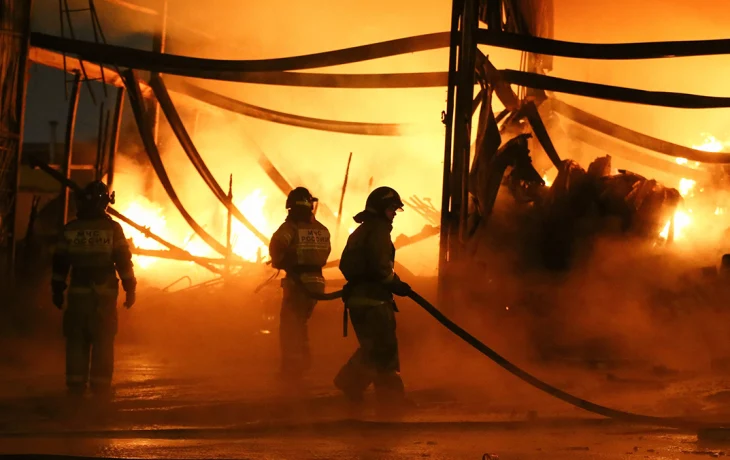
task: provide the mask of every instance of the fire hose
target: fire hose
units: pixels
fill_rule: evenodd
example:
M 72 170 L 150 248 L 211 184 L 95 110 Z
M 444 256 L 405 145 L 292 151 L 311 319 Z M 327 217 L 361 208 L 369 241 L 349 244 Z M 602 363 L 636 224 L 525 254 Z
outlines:
M 407 296 L 450 331 L 464 341 L 483 354 L 492 361 L 516 377 L 543 392 L 576 407 L 598 415 L 617 420 L 646 425 L 695 430 L 703 428 L 710 428 L 709 424 L 680 418 L 643 415 L 611 408 L 577 397 L 555 387 L 541 380 L 514 364 L 472 335 L 450 319 L 437 308 L 412 289 Z M 343 297 L 343 290 L 320 294 L 307 290 L 307 294 L 314 299 L 324 301 L 335 300 Z

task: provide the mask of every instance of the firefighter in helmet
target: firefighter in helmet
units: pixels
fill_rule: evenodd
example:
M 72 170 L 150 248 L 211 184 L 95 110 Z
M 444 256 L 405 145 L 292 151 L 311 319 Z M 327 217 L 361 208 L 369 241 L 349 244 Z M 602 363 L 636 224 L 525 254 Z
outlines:
M 283 297 L 280 316 L 281 377 L 299 379 L 308 370 L 310 363 L 310 356 L 307 323 L 317 302 L 307 295 L 307 290 L 319 293 L 324 292 L 324 280 L 322 271 L 331 251 L 330 233 L 326 227 L 315 219 L 315 205 L 318 201 L 305 187 L 297 187 L 290 192 L 286 200 L 287 216 L 284 222 L 272 236 L 269 248 L 272 266 L 277 269 L 284 270 L 286 274 L 281 282 Z
M 349 237 L 341 258 L 339 267 L 347 282 L 343 298 L 345 306 L 359 343 L 359 348 L 339 372 L 334 383 L 352 403 L 362 402 L 364 391 L 373 383 L 380 409 L 395 408 L 402 404 L 411 404 L 405 397 L 404 386 L 399 373 L 400 369 L 395 314 L 397 310 L 393 295 L 406 296 L 411 292 L 409 285 L 402 281 L 394 271 L 395 248 L 391 240 L 392 223 L 397 211 L 402 211 L 403 204 L 398 193 L 390 187 L 378 187 L 367 198 L 365 210 L 353 217 L 360 225 Z
M 66 225 L 59 239 L 53 258 L 52 292 L 54 305 L 62 310 L 67 287 L 67 306 L 63 316 L 63 330 L 66 341 L 66 382 L 70 394 L 80 395 L 84 393 L 89 382 L 93 394 L 101 396 L 111 396 L 111 385 L 114 366 L 114 342 L 117 329 L 117 300 L 119 288 L 118 274 L 126 295 L 125 306 L 129 309 L 135 302 L 136 283 L 130 249 L 120 224 L 112 220 L 106 212 L 108 205 L 114 203 L 114 192 L 110 195 L 107 186 L 98 180 L 86 186 L 77 197 L 77 218 Z M 70 284 L 66 284 L 70 271 Z

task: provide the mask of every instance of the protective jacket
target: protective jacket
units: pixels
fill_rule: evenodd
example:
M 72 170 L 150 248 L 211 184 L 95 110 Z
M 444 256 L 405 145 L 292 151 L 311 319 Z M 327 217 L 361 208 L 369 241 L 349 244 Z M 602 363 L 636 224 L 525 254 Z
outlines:
M 392 285 L 401 281 L 394 271 L 395 248 L 391 240 L 392 224 L 384 218 L 373 215 L 362 223 L 349 237 L 341 258 L 339 268 L 348 282 L 348 292 L 346 302 L 348 306 L 369 305 L 380 305 L 386 303 L 394 303 L 392 289 Z
M 311 283 L 324 285 L 324 279 L 322 275 L 322 269 L 326 263 L 331 251 L 330 231 L 312 216 L 307 219 L 295 219 L 290 215 L 273 235 L 269 247 L 269 251 L 273 267 L 285 271 L 287 278 L 295 276 L 307 284 Z
M 52 279 L 54 292 L 65 291 L 67 279 L 70 271 L 70 282 L 69 293 L 94 293 L 102 295 L 116 296 L 118 292 L 118 274 L 125 292 L 135 291 L 136 283 L 130 249 L 121 226 L 104 213 L 98 216 L 81 217 L 68 223 L 59 239 L 53 258 L 53 272 Z

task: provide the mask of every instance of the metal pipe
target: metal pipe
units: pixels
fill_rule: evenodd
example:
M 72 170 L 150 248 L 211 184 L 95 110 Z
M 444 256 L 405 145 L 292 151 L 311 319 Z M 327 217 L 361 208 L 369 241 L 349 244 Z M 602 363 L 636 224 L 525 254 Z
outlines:
M 68 109 L 67 122 L 64 144 L 64 158 L 61 167 L 65 178 L 71 180 L 71 174 L 73 154 L 73 147 L 75 128 L 78 109 L 80 88 L 81 86 L 81 73 L 77 71 L 74 78 Z M 69 191 L 66 186 L 62 186 L 60 191 L 61 195 L 60 221 L 61 227 L 66 225 L 68 217 L 68 211 Z
M 14 25 L 20 30 L 13 30 L 19 34 L 15 35 L 20 42 L 17 57 L 16 89 L 12 96 L 15 100 L 15 109 L 13 114 L 15 122 L 10 121 L 4 128 L 11 132 L 6 134 L 11 150 L 7 152 L 12 158 L 8 173 L 12 175 L 8 189 L 8 196 L 3 197 L 10 209 L 0 209 L 0 236 L 3 232 L 7 235 L 6 246 L 6 279 L 10 288 L 14 287 L 15 283 L 16 234 L 15 229 L 17 218 L 17 199 L 20 187 L 20 169 L 24 136 L 26 97 L 29 74 L 29 55 L 30 45 L 32 0 L 21 2 L 20 15 Z
M 117 92 L 114 112 L 112 124 L 112 129 L 110 136 L 108 159 L 107 185 L 112 191 L 115 168 L 115 162 L 116 152 L 118 148 L 120 130 L 123 114 L 125 91 L 125 87 L 120 87 Z
M 103 100 L 100 105 L 99 112 L 99 117 L 97 133 L 97 151 L 95 171 L 95 180 L 100 180 L 101 178 L 102 163 L 103 159 L 104 137 L 105 133 L 104 128 L 105 124 L 104 122 L 105 114 L 104 109 L 105 103 Z
M 153 52 L 161 54 L 165 53 L 166 49 L 168 6 L 168 0 L 159 0 L 162 4 L 161 6 L 160 23 L 158 24 L 158 28 L 153 36 L 153 41 L 152 48 Z M 159 146 L 159 134 L 160 112 L 160 107 L 158 101 L 153 101 L 151 109 L 152 113 L 150 119 L 152 123 L 152 131 L 155 144 Z M 160 76 L 159 72 L 153 72 L 149 78 L 153 79 Z

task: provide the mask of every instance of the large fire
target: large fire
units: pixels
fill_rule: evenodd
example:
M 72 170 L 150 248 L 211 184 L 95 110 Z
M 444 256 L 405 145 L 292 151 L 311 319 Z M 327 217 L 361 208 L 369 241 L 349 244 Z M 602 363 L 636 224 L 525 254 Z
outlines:
M 119 209 L 121 213 L 133 220 L 149 228 L 152 232 L 166 240 L 181 247 L 195 256 L 208 257 L 221 257 L 188 228 L 169 225 L 164 213 L 163 208 L 144 197 L 140 196 L 124 207 Z M 268 248 L 255 236 L 239 222 L 234 217 L 231 227 L 232 253 L 250 262 L 259 262 L 268 255 Z M 258 189 L 252 193 L 238 200 L 234 199 L 234 203 L 258 229 L 268 232 L 269 226 L 264 211 L 266 196 Z M 146 237 L 140 232 L 122 222 L 127 238 L 131 239 L 135 247 L 143 249 L 160 250 L 168 249 L 160 244 Z M 144 269 L 151 268 L 160 258 L 135 255 L 135 265 Z M 219 217 L 224 223 L 227 217 L 224 210 L 219 213 Z
M 700 227 L 705 228 L 723 226 L 723 222 L 719 222 L 719 216 L 725 215 L 724 208 L 717 202 L 709 206 L 703 201 L 712 200 L 712 198 L 700 195 L 705 192 L 704 188 L 696 189 L 696 180 L 681 178 L 676 187 L 684 199 L 684 206 L 676 211 L 674 215 L 674 241 L 686 240 L 689 233 L 693 230 L 701 233 Z M 727 149 L 730 143 L 723 143 L 712 135 L 704 134 L 704 139 L 701 144 L 693 145 L 693 149 L 711 152 L 720 152 Z M 699 161 L 691 163 L 685 158 L 677 158 L 675 163 L 696 169 L 700 167 Z M 672 221 L 668 220 L 660 233 L 662 239 L 668 239 Z M 698 212 L 694 212 L 695 205 L 700 208 Z

